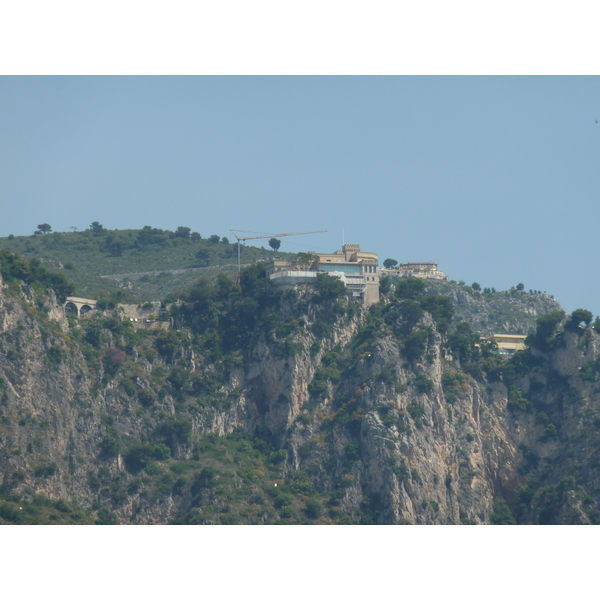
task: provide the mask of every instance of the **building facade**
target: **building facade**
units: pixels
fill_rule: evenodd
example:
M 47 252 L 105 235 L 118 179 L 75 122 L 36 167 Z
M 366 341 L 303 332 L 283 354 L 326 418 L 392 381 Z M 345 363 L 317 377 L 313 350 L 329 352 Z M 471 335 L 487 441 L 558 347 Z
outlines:
M 267 273 L 273 284 L 282 289 L 288 289 L 300 284 L 314 284 L 318 273 L 325 273 L 340 278 L 346 287 L 351 298 L 368 306 L 379 301 L 379 287 L 378 254 L 361 251 L 360 245 L 345 244 L 340 251 L 329 254 L 305 253 L 296 261 L 284 261 L 278 260 L 270 261 L 266 266 Z
M 496 342 L 498 349 L 497 353 L 504 355 L 512 355 L 517 351 L 525 349 L 525 340 L 527 336 L 514 334 L 494 334 L 481 339 L 488 341 Z
M 428 279 L 448 280 L 448 276 L 438 269 L 437 263 L 433 262 L 409 262 L 400 265 L 393 269 L 382 269 L 381 272 L 386 275 L 402 277 L 412 277 Z

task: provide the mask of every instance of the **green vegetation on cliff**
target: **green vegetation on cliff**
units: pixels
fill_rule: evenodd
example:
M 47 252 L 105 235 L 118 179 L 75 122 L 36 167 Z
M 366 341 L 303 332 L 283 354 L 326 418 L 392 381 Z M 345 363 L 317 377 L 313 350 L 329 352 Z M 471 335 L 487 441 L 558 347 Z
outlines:
M 499 355 L 460 314 L 452 296 L 414 278 L 393 282 L 379 303 L 367 309 L 348 300 L 339 281 L 324 274 L 315 286 L 276 293 L 259 263 L 243 270 L 239 285 L 224 274 L 198 281 L 167 306 L 170 322 L 135 324 L 106 302 L 105 309 L 81 318 L 63 317 L 46 291 L 64 281 L 50 279 L 37 263 L 4 252 L 1 266 L 5 288 L 0 294 L 0 518 L 5 522 L 117 523 L 530 523 L 599 522 L 600 486 L 597 454 L 600 443 L 600 325 L 588 311 L 552 312 L 537 317 L 537 330 L 527 338 L 528 349 L 508 359 Z M 33 278 L 22 286 L 16 274 Z
M 220 271 L 234 276 L 237 271 L 237 244 L 214 234 L 204 237 L 186 227 L 180 227 L 174 232 L 146 226 L 137 230 L 108 230 L 98 223 L 93 223 L 86 231 L 59 232 L 28 236 L 12 236 L 0 239 L 0 248 L 19 254 L 28 259 L 37 259 L 47 267 L 63 275 L 75 285 L 76 293 L 84 297 L 95 297 L 100 290 L 113 293 L 126 290 L 136 302 L 158 301 L 181 289 L 188 287 L 203 273 L 213 280 Z M 242 264 L 246 264 L 261 260 L 290 256 L 291 254 L 243 245 L 241 249 Z

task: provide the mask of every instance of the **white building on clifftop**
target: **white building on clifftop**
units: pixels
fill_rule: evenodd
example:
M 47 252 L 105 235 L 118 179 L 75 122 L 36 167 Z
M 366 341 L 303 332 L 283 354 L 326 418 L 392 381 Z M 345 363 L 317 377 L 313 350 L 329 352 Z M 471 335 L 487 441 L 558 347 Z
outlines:
M 288 289 L 300 284 L 314 284 L 318 273 L 325 273 L 340 278 L 346 287 L 350 296 L 368 306 L 379 301 L 379 287 L 378 254 L 361 251 L 360 245 L 345 244 L 342 249 L 331 254 L 305 253 L 297 261 L 284 261 L 278 260 L 270 261 L 266 266 L 267 274 L 276 287 L 283 289 Z

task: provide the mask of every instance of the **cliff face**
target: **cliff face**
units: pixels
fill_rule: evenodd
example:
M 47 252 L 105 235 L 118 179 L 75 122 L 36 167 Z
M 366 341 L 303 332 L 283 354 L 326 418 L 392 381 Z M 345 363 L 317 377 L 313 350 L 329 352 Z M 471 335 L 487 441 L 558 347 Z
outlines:
M 27 498 L 36 494 L 72 501 L 95 514 L 104 509 L 124 523 L 226 522 L 238 505 L 258 506 L 255 513 L 241 511 L 237 522 L 297 522 L 301 514 L 323 522 L 484 524 L 501 519 L 504 500 L 520 523 L 585 523 L 598 521 L 600 422 L 600 338 L 591 327 L 563 332 L 549 352 L 531 350 L 510 367 L 464 372 L 428 313 L 422 315 L 415 328 L 424 333 L 422 352 L 407 359 L 407 342 L 395 334 L 398 324 L 392 319 L 377 326 L 362 312 L 347 312 L 316 337 L 314 326 L 323 310 L 307 290 L 299 299 L 308 304 L 301 325 L 287 336 L 287 350 L 262 333 L 246 354 L 233 355 L 217 382 L 206 393 L 216 367 L 181 332 L 177 349 L 161 353 L 168 339 L 145 334 L 143 344 L 129 345 L 115 323 L 102 322 L 101 360 L 94 361 L 81 329 L 75 321 L 68 322 L 51 294 L 42 298 L 26 288 L 15 294 L 0 294 L 0 467 L 4 490 Z M 236 442 L 236 451 L 226 444 L 227 436 L 241 433 L 270 447 L 268 461 L 247 441 Z M 295 314 L 297 298 L 280 304 L 282 319 Z M 231 463 L 231 495 L 226 497 L 214 480 L 224 482 Z M 300 497 L 307 508 L 296 508 Z
M 514 289 L 503 291 L 486 293 L 474 290 L 469 286 L 449 282 L 437 281 L 428 281 L 427 286 L 432 292 L 448 296 L 456 307 L 455 319 L 470 323 L 475 330 L 482 335 L 491 335 L 495 333 L 509 333 L 526 335 L 535 330 L 536 320 L 539 316 L 562 309 L 559 303 L 551 296 L 544 293 L 532 293 Z

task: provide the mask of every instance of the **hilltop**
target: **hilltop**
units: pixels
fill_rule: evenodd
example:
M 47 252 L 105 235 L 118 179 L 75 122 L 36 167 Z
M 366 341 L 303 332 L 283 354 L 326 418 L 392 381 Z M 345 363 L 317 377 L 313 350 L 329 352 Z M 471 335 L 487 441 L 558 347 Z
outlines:
M 141 229 L 121 230 L 108 230 L 98 223 L 93 223 L 87 231 L 42 233 L 26 236 L 11 236 L 0 239 L 0 247 L 14 253 L 18 253 L 29 259 L 37 259 L 50 269 L 63 273 L 68 280 L 74 283 L 76 296 L 95 298 L 101 292 L 116 294 L 122 299 L 133 302 L 159 301 L 189 286 L 202 275 L 213 281 L 221 271 L 233 277 L 237 274 L 237 243 L 231 243 L 228 238 L 212 234 L 205 237 L 187 227 L 179 227 L 175 232 L 145 226 Z M 241 264 L 246 265 L 257 261 L 293 256 L 288 253 L 241 245 Z
M 93 223 L 88 230 L 80 232 L 39 233 L 29 236 L 0 238 L 0 247 L 30 259 L 37 259 L 50 270 L 61 274 L 74 285 L 74 295 L 96 299 L 103 295 L 110 294 L 121 302 L 140 304 L 175 299 L 201 277 L 216 282 L 220 272 L 234 278 L 237 274 L 237 244 L 215 234 L 204 237 L 186 227 L 179 227 L 175 232 L 146 226 L 141 229 L 123 230 L 108 230 L 98 223 Z M 526 335 L 534 329 L 537 317 L 561 309 L 552 296 L 513 289 L 505 291 L 480 291 L 458 282 L 425 279 L 428 291 L 450 297 L 455 307 L 455 320 L 467 322 L 481 335 L 506 332 Z M 243 266 L 275 258 L 289 261 L 295 254 L 241 245 L 241 262 Z M 392 288 L 397 278 L 390 277 Z
M 432 293 L 448 296 L 452 301 L 455 307 L 455 320 L 469 323 L 473 329 L 483 336 L 491 335 L 495 333 L 509 333 L 527 335 L 535 331 L 537 318 L 545 314 L 563 310 L 561 306 L 551 295 L 538 292 L 530 292 L 514 288 L 502 291 L 477 290 L 470 286 L 450 281 L 425 280 L 427 290 Z

